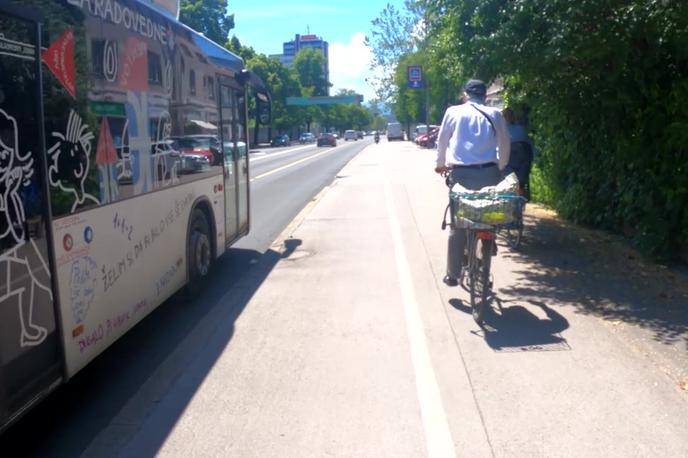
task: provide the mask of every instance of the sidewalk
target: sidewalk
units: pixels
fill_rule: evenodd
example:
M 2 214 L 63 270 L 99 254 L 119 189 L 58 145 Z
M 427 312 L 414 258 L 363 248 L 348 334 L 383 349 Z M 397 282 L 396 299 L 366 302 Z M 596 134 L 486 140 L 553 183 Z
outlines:
M 685 355 L 685 328 L 670 325 L 672 318 L 636 313 L 637 299 L 628 278 L 595 276 L 603 271 L 587 269 L 596 261 L 559 237 L 555 218 L 535 228 L 536 216 L 531 216 L 523 250 L 517 253 L 502 246 L 494 264 L 495 287 L 504 310 L 482 330 L 471 320 L 466 292 L 442 284 L 447 234 L 439 229 L 447 194 L 442 180 L 432 173 L 434 156 L 408 143 L 382 143 L 368 147 L 339 173 L 338 179 L 304 210 L 280 242 L 289 250 L 248 303 L 235 324 L 234 334 L 178 419 L 166 417 L 177 396 L 199 373 L 190 367 L 119 455 L 279 457 L 358 456 L 362 457 L 481 456 L 688 456 L 688 393 L 678 387 Z M 160 424 L 172 424 L 160 447 L 148 438 L 159 435 Z

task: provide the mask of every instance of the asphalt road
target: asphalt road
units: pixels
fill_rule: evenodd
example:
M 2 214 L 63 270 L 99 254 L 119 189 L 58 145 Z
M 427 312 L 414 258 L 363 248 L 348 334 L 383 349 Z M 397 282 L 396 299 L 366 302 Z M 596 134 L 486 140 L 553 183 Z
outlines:
M 250 154 L 251 194 L 251 232 L 226 253 L 215 266 L 210 283 L 199 297 L 189 298 L 181 293 L 167 301 L 66 384 L 61 387 L 0 437 L 0 456 L 78 456 L 87 451 L 106 426 L 116 436 L 103 441 L 107 449 L 99 451 L 98 455 L 112 455 L 136 431 L 134 425 L 142 421 L 154 411 L 158 402 L 181 375 L 184 367 L 198 355 L 179 344 L 186 339 L 199 339 L 199 349 L 212 330 L 214 313 L 238 317 L 243 309 L 234 305 L 220 305 L 220 299 L 232 294 L 249 295 L 260 285 L 280 256 L 269 248 L 273 241 L 301 209 L 325 186 L 331 183 L 342 167 L 373 140 L 367 136 L 363 141 L 348 142 L 340 141 L 336 148 L 294 144 L 289 147 L 261 149 Z M 143 401 L 132 411 L 127 411 L 125 421 L 120 417 L 134 395 L 141 396 L 142 386 L 146 391 Z M 205 353 L 203 357 L 214 357 Z
M 348 141 L 339 140 L 336 148 L 328 147 L 318 147 L 313 144 L 305 145 L 294 144 L 289 147 L 263 149 L 252 154 L 251 163 L 251 231 L 249 235 L 238 242 L 234 247 L 265 251 L 282 230 L 304 206 L 312 198 L 325 186 L 330 183 L 343 166 L 350 160 L 365 146 L 372 142 L 372 137 L 365 137 L 363 141 Z

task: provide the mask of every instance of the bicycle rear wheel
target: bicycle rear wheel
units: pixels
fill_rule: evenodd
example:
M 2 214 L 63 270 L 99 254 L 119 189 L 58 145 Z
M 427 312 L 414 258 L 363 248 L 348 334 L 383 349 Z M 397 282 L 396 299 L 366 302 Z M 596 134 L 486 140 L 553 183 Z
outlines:
M 481 240 L 479 244 L 475 233 L 472 245 L 473 257 L 469 270 L 469 290 L 470 294 L 472 315 L 475 322 L 480 325 L 484 322 L 485 314 L 489 304 L 491 293 L 490 274 L 493 240 Z

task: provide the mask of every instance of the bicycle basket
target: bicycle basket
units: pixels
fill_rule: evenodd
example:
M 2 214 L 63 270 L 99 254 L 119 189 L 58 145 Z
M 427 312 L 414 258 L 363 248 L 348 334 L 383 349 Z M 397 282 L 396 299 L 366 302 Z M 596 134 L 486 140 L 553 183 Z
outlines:
M 456 211 L 455 215 L 457 219 L 465 219 L 477 223 L 493 225 L 500 225 L 509 224 L 517 220 L 521 206 L 521 198 L 516 195 L 511 195 L 501 194 L 493 197 L 485 198 L 468 198 L 464 195 L 458 195 L 454 198 Z
M 510 224 L 517 220 L 522 209 L 523 198 L 518 195 L 518 179 L 513 172 L 497 185 L 483 188 L 477 191 L 472 191 L 457 185 L 450 194 L 454 204 L 456 220 L 469 220 L 469 222 L 493 225 L 503 225 Z

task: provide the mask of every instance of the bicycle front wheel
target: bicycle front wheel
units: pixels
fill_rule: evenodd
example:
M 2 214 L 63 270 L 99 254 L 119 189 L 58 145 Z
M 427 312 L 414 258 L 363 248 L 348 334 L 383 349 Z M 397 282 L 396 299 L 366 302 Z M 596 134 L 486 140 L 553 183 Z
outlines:
M 524 227 L 524 221 L 523 216 L 525 209 L 525 201 L 520 206 L 517 216 L 516 221 L 509 226 L 505 231 L 505 238 L 508 245 L 513 249 L 518 249 L 521 243 Z
M 470 269 L 469 284 L 472 314 L 474 320 L 477 324 L 481 325 L 484 321 L 485 314 L 489 304 L 491 293 L 490 271 L 491 265 L 492 252 L 494 240 L 482 240 L 478 244 L 477 236 L 472 246 L 475 253 L 474 260 Z
M 505 229 L 505 237 L 508 245 L 513 249 L 518 249 L 521 243 L 523 232 L 524 227 L 522 218 L 519 218 L 513 225 Z

